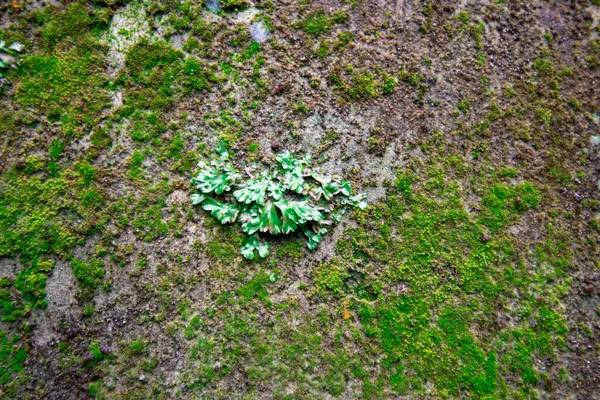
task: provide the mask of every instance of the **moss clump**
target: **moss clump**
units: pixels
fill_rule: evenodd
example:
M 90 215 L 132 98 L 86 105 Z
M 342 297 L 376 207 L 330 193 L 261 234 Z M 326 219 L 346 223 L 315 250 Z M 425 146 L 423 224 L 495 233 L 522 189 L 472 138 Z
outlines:
M 54 177 L 49 177 L 36 167 L 36 175 L 29 177 L 25 175 L 21 176 L 14 170 L 6 173 L 2 184 L 3 190 L 0 196 L 0 256 L 20 256 L 24 268 L 17 275 L 13 283 L 4 276 L 0 296 L 2 307 L 2 320 L 13 321 L 25 315 L 32 310 L 46 307 L 45 290 L 47 275 L 53 270 L 54 262 L 44 258 L 48 253 L 68 258 L 71 250 L 82 235 L 102 226 L 104 219 L 100 207 L 103 202 L 103 196 L 100 190 L 93 182 L 95 170 L 91 165 L 82 162 L 64 171 L 55 171 Z M 78 276 L 85 284 L 95 277 L 92 271 L 84 270 Z M 36 161 L 28 164 L 36 164 L 40 161 L 36 157 Z
M 26 159 L 25 165 L 23 169 L 25 173 L 29 174 L 33 174 L 40 171 L 44 168 L 44 162 L 41 160 L 39 156 L 31 156 Z
M 84 187 L 89 187 L 92 183 L 96 175 L 96 169 L 92 165 L 85 161 L 81 161 L 75 165 L 75 170 L 77 174 L 78 178 L 77 182 L 79 186 Z
M 35 308 L 45 308 L 47 305 L 45 288 L 46 284 L 46 274 L 37 270 L 35 263 L 18 274 L 14 286 L 17 291 L 21 294 L 23 306 L 26 312 Z
M 7 322 L 12 322 L 26 315 L 24 308 L 20 306 L 17 302 L 13 301 L 11 293 L 11 289 L 14 285 L 14 282 L 10 281 L 7 277 L 2 277 L 0 280 L 0 314 L 2 321 Z
M 540 74 L 542 75 L 546 75 L 550 73 L 553 69 L 553 64 L 545 54 L 541 56 L 537 58 L 536 58 L 533 64 L 533 68 Z
M 123 110 L 120 112 L 126 115 L 130 115 L 137 110 L 149 109 L 162 111 L 170 109 L 181 96 L 210 88 L 218 79 L 214 74 L 214 68 L 208 66 L 199 59 L 193 56 L 185 58 L 182 52 L 173 48 L 163 41 L 154 42 L 142 41 L 137 43 L 131 48 L 126 57 L 125 64 L 128 74 L 120 76 L 121 82 L 126 88 Z
M 8 334 L 4 331 L 0 331 L 0 387 L 3 391 L 5 395 L 12 396 L 17 396 L 25 379 L 24 364 L 27 357 L 27 351 L 23 349 L 20 336 L 14 335 L 9 338 Z
M 230 263 L 234 261 L 238 253 L 238 251 L 232 244 L 220 241 L 221 240 L 214 240 L 207 243 L 206 248 L 207 254 L 211 257 L 216 259 L 224 263 Z
M 359 227 L 348 229 L 338 245 L 339 265 L 355 265 L 359 272 L 362 265 L 382 265 L 383 269 L 375 269 L 386 289 L 378 291 L 377 280 L 353 270 L 319 266 L 313 270 L 313 283 L 318 290 L 354 299 L 351 304 L 361 323 L 364 335 L 376 343 L 375 355 L 380 350 L 386 355 L 381 364 L 393 394 L 425 393 L 425 383 L 436 381 L 434 391 L 440 397 L 451 397 L 466 393 L 478 397 L 505 397 L 507 392 L 508 367 L 523 375 L 525 384 L 531 387 L 537 384 L 539 374 L 535 372 L 534 357 L 538 354 L 548 354 L 567 335 L 563 316 L 549 312 L 550 308 L 535 295 L 517 300 L 532 318 L 548 321 L 534 330 L 526 322 L 518 327 L 502 330 L 494 327 L 495 311 L 499 308 L 508 313 L 512 312 L 504 306 L 513 300 L 515 286 L 532 289 L 541 276 L 517 262 L 511 241 L 502 236 L 508 223 L 516 221 L 517 217 L 539 203 L 540 193 L 527 182 L 510 187 L 499 183 L 492 186 L 482 202 L 484 206 L 479 218 L 465 211 L 460 186 L 446 179 L 437 168 L 429 168 L 425 178 L 417 179 L 409 167 L 397 177 L 396 184 L 385 203 L 356 214 Z M 485 228 L 495 231 L 496 240 L 481 240 Z M 474 326 L 485 326 L 487 337 L 476 337 L 473 332 Z M 508 280 L 505 269 L 497 266 L 509 264 L 512 278 Z M 372 287 L 366 296 L 354 288 L 367 288 Z M 367 390 L 382 391 L 374 385 Z M 531 335 L 538 335 L 539 340 L 534 342 Z M 402 235 L 391 235 L 392 230 Z
M 459 101 L 457 105 L 457 107 L 463 114 L 467 114 L 469 111 L 470 107 L 468 99 L 464 99 L 460 101 Z
M 157 204 L 148 207 L 145 211 L 139 208 L 140 213 L 132 222 L 133 227 L 136 228 L 136 233 L 144 240 L 149 242 L 161 237 L 167 236 L 169 230 L 168 226 L 163 220 L 161 207 Z M 141 204 L 137 206 L 140 208 Z
M 250 6 L 250 3 L 246 0 L 222 0 L 221 5 L 223 10 L 229 12 L 237 12 L 242 11 L 246 9 Z
M 108 80 L 104 72 L 106 66 L 104 57 L 96 49 L 88 49 L 77 47 L 62 55 L 33 55 L 23 59 L 16 73 L 19 79 L 15 82 L 16 90 L 16 100 L 24 107 L 33 108 L 43 115 L 51 122 L 61 121 L 63 135 L 71 138 L 80 136 L 92 126 L 102 110 L 110 104 L 109 93 L 106 86 Z
M 305 19 L 300 22 L 300 25 L 305 32 L 311 35 L 317 36 L 330 31 L 334 24 L 346 21 L 350 17 L 345 12 L 340 10 L 330 15 L 328 15 L 323 9 L 318 9 L 318 10 L 311 12 Z
M 585 58 L 588 68 L 593 69 L 594 69 L 599 65 L 599 61 L 597 56 L 595 55 L 591 55 Z
M 329 292 L 339 296 L 343 294 L 344 281 L 348 276 L 348 274 L 342 263 L 337 260 L 333 260 L 328 263 L 320 264 L 312 270 L 311 275 L 318 292 L 322 294 Z
M 58 160 L 61 156 L 63 152 L 64 148 L 64 144 L 61 140 L 57 139 L 54 139 L 51 144 L 48 151 L 49 155 L 52 160 Z
M 376 81 L 374 75 L 373 75 L 367 71 L 363 71 L 359 72 L 352 73 L 351 83 L 348 87 L 348 93 L 351 98 L 358 99 L 364 99 L 377 97 L 379 93 L 379 85 Z
M 87 262 L 75 258 L 71 260 L 71 265 L 75 276 L 82 288 L 93 291 L 102 281 L 104 277 L 104 263 L 100 260 L 91 260 Z
M 278 259 L 285 258 L 290 258 L 294 262 L 298 262 L 305 254 L 302 242 L 300 241 L 288 241 L 276 249 L 276 255 Z
M 100 13 L 93 12 L 85 5 L 83 1 L 77 1 L 65 8 L 53 7 L 46 7 L 34 15 L 36 21 L 40 26 L 38 34 L 41 39 L 41 44 L 44 49 L 48 51 L 55 49 L 59 44 L 64 47 L 74 44 L 79 44 L 86 39 L 89 33 L 97 33 L 107 28 L 106 21 L 103 20 Z
M 341 51 L 353 41 L 355 40 L 355 36 L 353 32 L 349 31 L 344 31 L 346 32 L 341 32 L 338 34 L 338 38 L 334 43 L 334 49 L 338 51 Z
M 95 147 L 99 149 L 107 149 L 111 147 L 113 140 L 111 136 L 107 127 L 103 126 L 98 126 L 94 128 L 90 137 L 91 144 Z
M 267 290 L 267 286 L 271 283 L 268 275 L 262 272 L 251 278 L 248 282 L 241 286 L 237 289 L 237 293 L 244 298 L 250 300 L 254 298 L 258 299 L 262 301 L 268 301 L 269 292 Z
M 483 213 L 480 219 L 482 223 L 491 229 L 489 230 L 495 231 L 515 221 L 517 216 L 521 213 L 531 208 L 535 208 L 538 204 L 540 200 L 540 192 L 528 182 L 524 182 L 512 187 L 501 184 L 498 184 L 491 188 L 488 194 L 482 198 Z
M 34 177 L 24 180 L 11 180 L 0 197 L 0 255 L 6 256 L 19 254 L 32 260 L 45 253 L 65 254 L 75 242 L 75 235 L 66 219 L 58 217 L 58 210 L 67 203 L 67 182 L 62 178 L 50 179 L 43 181 L 38 177 Z
M 156 67 L 168 68 L 170 64 L 180 61 L 183 57 L 183 53 L 171 47 L 166 42 L 161 41 L 150 43 L 147 41 L 141 41 L 133 46 L 128 53 L 126 57 L 125 64 L 131 78 L 135 81 L 144 81 L 147 76 L 151 74 Z
M 146 350 L 147 346 L 147 342 L 146 341 L 142 339 L 138 339 L 131 342 L 128 349 L 129 354 L 136 356 L 142 355 Z
M 508 168 L 502 169 L 499 171 L 499 175 L 502 177 L 510 178 L 514 178 L 513 179 L 517 177 L 519 172 L 516 168 L 510 167 Z
M 19 28 L 20 30 L 31 29 L 35 35 L 27 42 L 27 48 L 31 47 L 30 55 L 22 59 L 16 70 L 11 72 L 10 78 L 15 88 L 15 105 L 35 112 L 31 116 L 34 122 L 40 121 L 44 124 L 61 123 L 61 134 L 68 138 L 79 137 L 94 125 L 102 110 L 110 106 L 110 98 L 105 70 L 107 66 L 105 56 L 107 49 L 100 44 L 96 37 L 107 27 L 107 19 L 98 12 L 93 11 L 81 0 L 64 7 L 47 7 L 26 16 Z

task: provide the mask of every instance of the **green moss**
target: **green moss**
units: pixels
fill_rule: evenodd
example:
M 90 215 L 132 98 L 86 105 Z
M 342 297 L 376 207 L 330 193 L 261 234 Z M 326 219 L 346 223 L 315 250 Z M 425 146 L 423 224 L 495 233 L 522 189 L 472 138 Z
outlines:
M 7 277 L 2 277 L 0 280 L 0 314 L 3 321 L 8 322 L 12 322 L 25 315 L 25 310 L 14 303 L 11 294 L 11 287 L 13 286 L 13 282 L 9 281 Z
M 201 320 L 200 319 L 197 315 L 193 317 L 188 325 L 185 329 L 184 333 L 184 337 L 188 340 L 192 339 L 197 336 L 196 335 L 196 331 L 200 328 L 201 324 Z
M 599 65 L 599 61 L 597 56 L 595 55 L 591 55 L 585 58 L 588 68 L 593 69 L 594 69 Z
M 460 101 L 459 101 L 457 105 L 457 107 L 463 114 L 467 114 L 469 111 L 470 107 L 468 99 L 464 99 Z
M 169 65 L 174 63 L 183 59 L 183 54 L 176 49 L 171 47 L 164 41 L 159 41 L 151 43 L 147 41 L 140 41 L 134 45 L 126 55 L 125 64 L 131 78 L 135 80 L 142 80 L 152 72 L 157 67 L 162 67 L 168 69 Z
M 109 93 L 106 86 L 108 80 L 104 73 L 106 63 L 101 49 L 94 45 L 87 47 L 76 47 L 63 54 L 51 55 L 32 55 L 23 59 L 20 63 L 16 73 L 19 79 L 15 82 L 17 102 L 24 107 L 33 108 L 43 114 L 51 121 L 61 121 L 63 134 L 68 137 L 78 137 L 91 128 L 103 109 L 107 107 L 110 103 Z
M 19 393 L 20 385 L 24 383 L 25 374 L 24 369 L 24 364 L 27 358 L 27 353 L 24 348 L 20 337 L 14 334 L 10 339 L 8 335 L 5 331 L 0 331 L 0 386 L 6 395 L 11 396 L 15 396 Z
M 9 286 L 2 290 L 3 308 L 3 320 L 14 320 L 30 310 L 45 307 L 45 286 L 47 274 L 51 272 L 55 263 L 40 257 L 46 254 L 54 254 L 66 257 L 84 229 L 80 224 L 93 217 L 87 211 L 94 209 L 98 210 L 103 201 L 103 196 L 91 182 L 96 170 L 87 163 L 81 163 L 55 178 L 32 177 L 27 179 L 17 179 L 9 174 L 4 177 L 4 190 L 0 197 L 0 254 L 7 256 L 21 256 L 25 268 L 18 274 L 14 284 L 15 293 L 11 293 Z M 76 177 L 79 183 L 77 187 L 69 184 L 66 177 Z M 74 216 L 80 219 L 79 224 L 73 221 Z
M 13 255 L 20 254 L 26 257 L 35 258 L 40 254 L 49 253 L 64 254 L 75 243 L 75 236 L 69 227 L 70 223 L 66 218 L 59 218 L 57 212 L 65 203 L 67 190 L 66 183 L 62 178 L 43 180 L 36 177 L 29 179 L 11 183 L 0 197 L 0 255 Z
M 551 61 L 548 59 L 546 55 L 543 55 L 535 60 L 533 64 L 533 68 L 539 72 L 541 74 L 548 74 L 553 69 L 553 65 Z
M 75 276 L 80 285 L 85 289 L 93 290 L 101 284 L 104 277 L 104 263 L 100 260 L 91 260 L 88 262 L 74 258 L 71 261 L 71 266 Z
M 286 241 L 284 244 L 277 248 L 276 253 L 277 258 L 279 259 L 287 257 L 294 263 L 298 262 L 305 254 L 305 250 L 301 241 Z
M 101 383 L 97 382 L 93 382 L 88 385 L 88 390 L 91 397 L 97 398 L 98 395 L 101 389 Z
M 221 1 L 222 10 L 229 12 L 237 12 L 242 11 L 246 9 L 250 6 L 250 3 L 246 0 L 225 0 Z
M 255 142 L 252 142 L 248 144 L 248 152 L 252 154 L 256 154 L 258 151 L 260 147 L 260 145 L 259 144 Z
M 51 50 L 58 44 L 65 41 L 76 42 L 85 38 L 88 33 L 97 29 L 102 29 L 104 24 L 102 20 L 92 13 L 88 7 L 81 1 L 78 1 L 65 8 L 51 7 L 47 7 L 37 14 L 37 22 L 42 25 L 38 32 L 42 40 L 42 44 L 45 49 Z
M 26 310 L 37 308 L 44 308 L 48 305 L 45 299 L 46 295 L 45 289 L 47 276 L 43 273 L 40 273 L 34 264 L 18 274 L 14 285 L 21 295 L 23 304 Z
M 553 114 L 552 111 L 543 107 L 541 107 L 537 109 L 536 116 L 537 120 L 542 123 L 547 127 L 549 127 L 551 123 L 553 118 Z
M 122 113 L 129 115 L 139 109 L 167 110 L 171 108 L 181 96 L 207 89 L 218 80 L 214 74 L 214 69 L 208 67 L 199 59 L 193 56 L 185 58 L 182 52 L 172 47 L 163 41 L 151 42 L 143 40 L 134 45 L 126 55 L 125 64 L 128 74 L 120 77 L 126 87 L 124 102 Z
M 513 278 L 508 278 L 497 266 L 512 263 L 515 254 L 510 242 L 481 240 L 485 224 L 497 235 L 524 212 L 538 205 L 540 198 L 539 192 L 526 182 L 511 186 L 496 183 L 483 198 L 481 216 L 474 216 L 467 212 L 460 199 L 463 195 L 460 186 L 444 177 L 439 169 L 432 167 L 427 170 L 425 179 L 416 179 L 409 166 L 397 176 L 396 184 L 385 203 L 357 214 L 357 220 L 362 228 L 350 228 L 338 245 L 338 254 L 344 265 L 359 262 L 387 265 L 380 273 L 387 288 L 381 291 L 387 295 L 381 298 L 375 289 L 373 297 L 365 297 L 369 304 L 357 303 L 355 309 L 361 323 L 365 337 L 372 338 L 385 356 L 382 362 L 391 388 L 395 394 L 424 393 L 426 382 L 435 382 L 434 392 L 440 397 L 455 397 L 464 392 L 476 397 L 504 397 L 506 373 L 502 368 L 514 364 L 514 370 L 524 374 L 527 386 L 537 384 L 532 356 L 552 347 L 551 340 L 559 344 L 567 333 L 562 315 L 554 313 L 534 299 L 523 301 L 546 322 L 538 328 L 547 333 L 527 345 L 529 350 L 521 356 L 505 355 L 503 340 L 516 347 L 522 339 L 504 337 L 502 331 L 493 328 L 494 310 L 503 307 L 499 297 L 512 295 Z M 341 280 L 335 277 L 341 273 L 333 266 L 318 266 L 313 270 L 315 287 L 339 293 L 351 293 L 360 300 L 360 293 L 347 291 L 354 286 L 340 286 L 340 281 L 370 281 L 353 271 Z M 529 288 L 538 278 L 519 264 L 515 264 L 511 273 L 522 279 L 519 284 Z M 475 337 L 474 325 L 486 326 L 487 337 Z M 391 235 L 392 229 L 402 234 Z
M 492 393 L 495 389 L 498 370 L 496 353 L 492 352 L 486 355 L 478 346 L 472 335 L 468 330 L 470 321 L 469 316 L 470 310 L 459 310 L 451 308 L 443 309 L 439 316 L 439 325 L 449 346 L 457 346 L 460 363 L 458 370 L 458 380 L 462 387 L 464 387 L 479 395 Z
M 169 147 L 168 157 L 171 158 L 180 158 L 182 152 L 185 148 L 185 142 L 180 136 L 176 136 L 170 144 Z
M 252 58 L 253 56 L 261 51 L 261 48 L 260 43 L 256 42 L 251 42 L 246 52 L 243 57 L 244 60 L 248 60 Z
M 374 153 L 378 155 L 382 155 L 385 151 L 387 144 L 385 136 L 377 134 L 381 132 L 372 131 L 370 136 L 367 141 L 367 151 L 370 153 Z
M 301 114 L 306 114 L 310 111 L 307 105 L 301 100 L 297 101 L 292 107 L 293 111 L 294 111 Z
M 85 208 L 90 209 L 97 209 L 104 204 L 104 199 L 101 193 L 94 189 L 90 189 L 82 192 L 80 196 L 81 205 Z
M 375 80 L 375 76 L 367 71 L 362 71 L 360 72 L 354 72 L 352 75 L 351 82 L 348 86 L 348 93 L 351 98 L 358 99 L 365 99 L 377 97 L 379 94 L 379 83 Z
M 483 35 L 485 31 L 485 24 L 482 22 L 478 24 L 472 24 L 470 27 L 470 33 L 473 38 L 476 42 L 476 47 L 478 51 L 480 54 L 483 49 Z
M 319 10 L 308 16 L 302 23 L 304 31 L 312 35 L 317 35 L 328 31 L 331 29 L 331 25 L 329 19 L 328 19 L 324 10 Z
M 396 79 L 392 77 L 388 77 L 383 81 L 382 88 L 384 93 L 389 94 L 393 93 L 395 87 L 397 83 Z
M 503 177 L 512 178 L 516 178 L 518 174 L 518 170 L 516 168 L 510 167 L 511 168 L 506 168 L 499 171 L 499 175 Z
M 75 170 L 79 177 L 78 184 L 83 187 L 89 187 L 94 179 L 96 175 L 96 170 L 93 166 L 83 160 L 75 165 Z
M 224 242 L 218 240 L 214 240 L 207 243 L 206 247 L 206 251 L 209 256 L 218 260 L 224 263 L 230 263 L 234 261 L 238 254 L 238 250 L 230 243 Z
M 59 159 L 64 149 L 64 145 L 63 142 L 58 139 L 54 139 L 51 144 L 50 148 L 49 149 L 49 154 L 52 159 L 55 160 Z
M 338 38 L 334 43 L 334 49 L 338 51 L 342 50 L 343 49 L 350 43 L 355 40 L 355 36 L 353 32 L 349 31 L 344 31 L 346 32 L 341 32 L 338 34 Z
M 128 349 L 129 354 L 136 356 L 143 355 L 146 350 L 147 346 L 147 342 L 146 341 L 142 339 L 138 339 L 131 342 Z
M 107 128 L 102 126 L 95 128 L 92 133 L 90 137 L 90 142 L 91 140 L 92 145 L 100 149 L 107 149 L 111 147 L 113 140 Z
M 145 153 L 135 150 L 129 160 L 129 172 L 127 176 L 130 179 L 138 179 L 143 177 L 143 171 L 141 167 L 145 158 Z
M 323 40 L 319 42 L 319 44 L 318 48 L 315 53 L 317 57 L 321 58 L 325 58 L 329 55 L 330 51 L 329 44 L 328 42 Z
M 539 191 L 528 183 L 524 182 L 512 187 L 500 184 L 495 185 L 490 191 L 482 200 L 483 213 L 480 219 L 481 223 L 488 226 L 493 232 L 515 221 L 516 217 L 521 213 L 531 208 L 535 208 L 538 204 L 540 200 L 540 196 Z
M 571 180 L 572 179 L 571 172 L 560 167 L 552 167 L 549 171 L 548 173 L 550 177 L 551 177 L 559 183 L 564 186 L 567 186 Z
M 399 79 L 403 82 L 410 86 L 418 86 L 424 79 L 423 75 L 418 72 L 412 72 L 402 69 L 401 69 L 398 74 Z
M 44 164 L 42 160 L 41 160 L 39 156 L 31 156 L 26 159 L 25 167 L 24 168 L 24 172 L 28 174 L 33 174 L 40 171 L 44 168 Z
M 338 296 L 343 294 L 344 281 L 348 276 L 345 267 L 337 260 L 333 260 L 327 263 L 321 263 L 311 271 L 312 279 L 317 289 L 318 293 L 323 294 L 330 292 Z
M 94 361 L 99 361 L 103 359 L 104 355 L 100 348 L 100 347 L 99 343 L 95 342 L 94 342 L 89 345 L 89 349 L 90 353 L 92 356 Z
M 311 35 L 317 36 L 330 31 L 334 24 L 343 22 L 348 19 L 348 15 L 341 10 L 329 15 L 323 9 L 319 9 L 312 12 L 300 23 L 303 30 L 307 33 Z
M 271 283 L 267 274 L 261 272 L 253 277 L 246 283 L 237 289 L 237 293 L 244 298 L 249 299 L 256 298 L 260 300 L 268 302 L 269 293 L 267 289 L 268 285 Z
M 154 370 L 158 365 L 158 359 L 155 355 L 148 360 L 145 360 L 141 362 L 140 366 L 142 370 L 148 372 Z
M 83 310 L 83 315 L 88 318 L 94 315 L 95 311 L 95 309 L 93 304 L 88 304 Z
M 182 48 L 187 52 L 191 53 L 200 49 L 201 47 L 201 42 L 196 37 L 192 36 L 190 36 L 187 41 L 183 44 Z
M 145 241 L 150 242 L 160 237 L 166 236 L 169 232 L 168 225 L 163 221 L 162 217 L 163 213 L 160 205 L 156 204 L 141 210 L 144 203 L 138 204 L 139 211 L 137 217 L 133 220 L 132 224 L 136 231 L 137 235 Z
M 408 173 L 402 171 L 398 171 L 396 178 L 396 182 L 395 186 L 396 190 L 402 194 L 406 200 L 410 200 L 412 193 L 412 185 L 415 180 L 415 177 Z

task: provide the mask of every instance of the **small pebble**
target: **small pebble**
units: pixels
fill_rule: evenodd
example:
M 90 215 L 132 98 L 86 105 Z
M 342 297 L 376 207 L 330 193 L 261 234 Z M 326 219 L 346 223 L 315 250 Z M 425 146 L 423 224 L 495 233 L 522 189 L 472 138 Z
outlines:
M 583 291 L 585 294 L 592 295 L 594 292 L 594 288 L 592 284 L 588 283 L 584 283 L 583 287 Z

